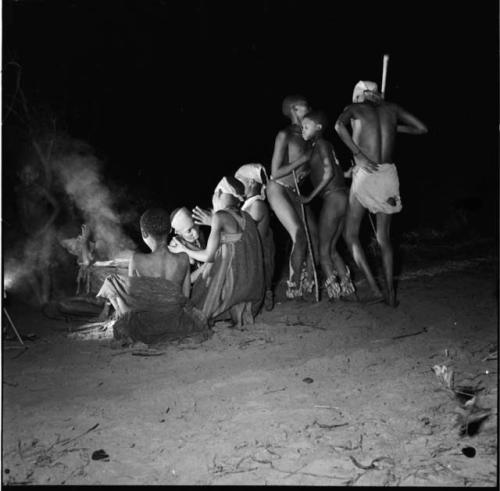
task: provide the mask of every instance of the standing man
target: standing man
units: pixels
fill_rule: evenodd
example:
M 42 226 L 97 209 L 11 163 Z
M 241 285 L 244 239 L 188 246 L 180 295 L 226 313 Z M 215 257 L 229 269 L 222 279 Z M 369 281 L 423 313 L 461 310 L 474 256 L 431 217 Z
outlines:
M 397 304 L 393 281 L 393 252 L 390 240 L 391 214 L 401 212 L 402 206 L 399 191 L 399 181 L 396 166 L 393 161 L 393 155 L 396 133 L 405 133 L 418 135 L 427 133 L 427 127 L 413 115 L 397 105 L 383 100 L 376 83 L 369 81 L 360 81 L 354 86 L 353 103 L 346 108 L 337 120 L 335 128 L 339 136 L 352 152 L 355 161 L 344 235 L 355 262 L 365 275 L 373 294 L 366 302 L 371 303 L 383 301 L 384 297 L 370 269 L 359 239 L 360 224 L 366 209 L 375 214 L 377 226 L 376 237 L 381 250 L 387 290 L 386 302 L 394 308 Z M 352 135 L 348 130 L 348 125 L 352 126 Z

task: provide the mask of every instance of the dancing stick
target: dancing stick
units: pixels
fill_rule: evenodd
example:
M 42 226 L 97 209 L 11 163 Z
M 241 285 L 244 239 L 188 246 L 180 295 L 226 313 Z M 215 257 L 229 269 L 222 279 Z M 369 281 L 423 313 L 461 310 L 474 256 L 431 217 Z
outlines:
M 307 241 L 308 250 L 312 264 L 314 277 L 315 287 L 315 301 L 319 303 L 319 288 L 318 281 L 313 252 L 309 229 L 307 223 L 304 204 L 300 201 L 301 205 L 302 217 L 306 235 Z M 292 171 L 296 190 L 299 199 L 301 196 L 300 190 L 298 184 L 295 170 Z
M 389 54 L 384 54 L 383 57 L 383 68 L 382 75 L 381 90 L 382 98 L 385 99 L 385 92 L 386 88 L 387 74 L 389 59 Z

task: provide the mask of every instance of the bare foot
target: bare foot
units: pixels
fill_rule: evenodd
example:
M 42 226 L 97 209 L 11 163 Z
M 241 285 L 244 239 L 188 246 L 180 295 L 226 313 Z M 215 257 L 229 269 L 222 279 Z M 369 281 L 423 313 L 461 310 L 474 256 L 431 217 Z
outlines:
M 377 293 L 373 292 L 372 294 L 368 296 L 361 299 L 360 302 L 365 305 L 372 305 L 377 303 L 381 303 L 385 301 L 385 299 L 381 291 Z
M 271 290 L 267 290 L 265 296 L 264 306 L 267 311 L 271 311 L 274 307 L 274 296 L 272 291 Z
M 386 303 L 391 307 L 395 308 L 399 305 L 399 301 L 396 300 L 395 290 L 392 290 L 390 291 L 389 291 L 387 296 Z

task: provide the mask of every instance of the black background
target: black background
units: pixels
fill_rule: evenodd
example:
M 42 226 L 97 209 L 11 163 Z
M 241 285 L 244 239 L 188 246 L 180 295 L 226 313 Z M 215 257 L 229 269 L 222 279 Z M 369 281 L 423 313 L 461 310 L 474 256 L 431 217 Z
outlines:
M 214 1 L 11 0 L 3 2 L 3 65 L 14 60 L 22 66 L 22 87 L 31 105 L 46 104 L 57 117 L 57 124 L 74 136 L 90 143 L 105 163 L 106 180 L 129 188 L 131 195 L 148 199 L 169 209 L 183 205 L 209 205 L 214 186 L 224 174 L 233 173 L 240 164 L 259 161 L 269 168 L 275 135 L 288 122 L 281 114 L 281 100 L 290 93 L 302 93 L 314 107 L 324 109 L 333 122 L 351 99 L 354 84 L 362 78 L 380 83 L 383 53 L 390 53 L 387 98 L 400 104 L 428 124 L 429 135 L 416 137 L 401 134 L 395 159 L 399 169 L 404 210 L 398 219 L 400 229 L 445 223 L 450 204 L 459 198 L 481 197 L 485 220 L 497 228 L 498 152 L 498 2 L 406 1 L 392 2 L 280 1 L 262 0 L 222 2 Z M 4 193 L 22 154 L 11 130 L 16 126 L 15 115 L 4 121 Z M 4 113 L 14 89 L 15 73 L 4 67 L 3 82 Z M 331 127 L 326 136 L 333 142 L 344 166 L 349 166 L 349 155 Z

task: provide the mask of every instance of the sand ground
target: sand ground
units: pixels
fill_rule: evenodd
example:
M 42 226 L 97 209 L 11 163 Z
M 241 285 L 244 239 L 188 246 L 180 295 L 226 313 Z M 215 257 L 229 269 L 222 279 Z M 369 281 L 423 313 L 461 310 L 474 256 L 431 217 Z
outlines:
M 492 354 L 498 348 L 497 261 L 493 259 L 406 274 L 399 283 L 399 308 L 322 301 L 318 304 L 281 301 L 273 311 L 260 314 L 255 325 L 241 332 L 219 322 L 210 338 L 202 343 L 188 340 L 163 347 L 160 356 L 141 356 L 111 345 L 109 340 L 80 340 L 68 337 L 67 329 L 75 324 L 49 319 L 34 309 L 15 303 L 8 309 L 20 332 L 38 335 L 24 352 L 13 348 L 15 341 L 3 341 L 3 483 L 50 484 L 181 484 L 380 485 L 497 486 L 497 434 L 498 362 Z M 455 385 L 481 385 L 474 409 L 461 405 L 431 367 L 444 364 L 455 372 Z M 482 409 L 488 415 L 474 435 L 460 436 L 460 418 Z M 109 458 L 92 460 L 95 450 L 103 450 Z M 461 450 L 472 446 L 476 456 L 467 458 Z

